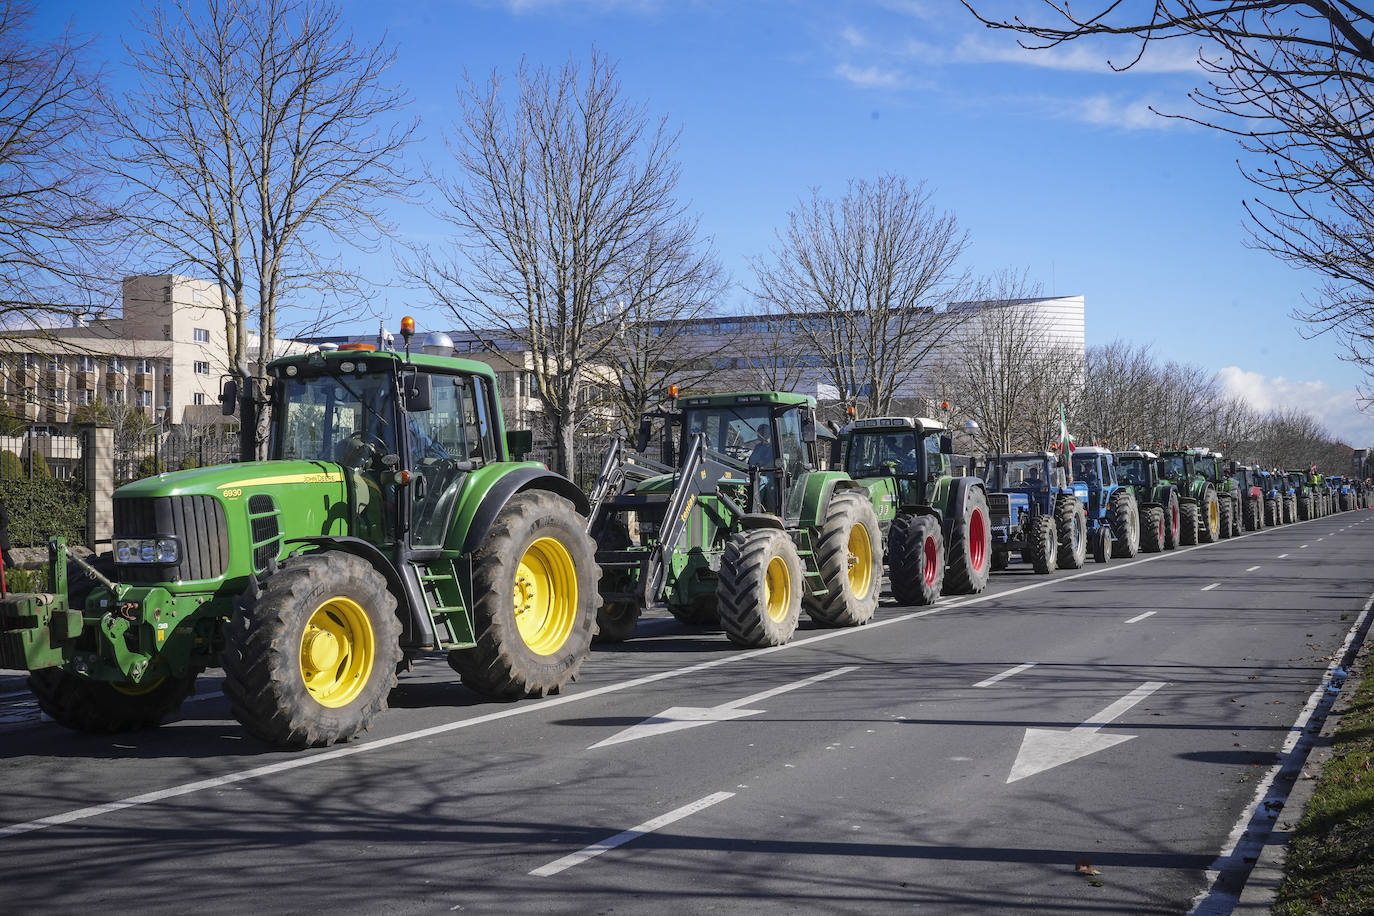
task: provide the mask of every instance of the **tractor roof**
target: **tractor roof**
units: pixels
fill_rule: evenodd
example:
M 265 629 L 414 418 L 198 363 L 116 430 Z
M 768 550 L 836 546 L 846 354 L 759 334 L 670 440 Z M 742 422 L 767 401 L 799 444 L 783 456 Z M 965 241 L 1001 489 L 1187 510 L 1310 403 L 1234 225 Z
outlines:
M 681 405 L 686 408 L 731 406 L 751 404 L 815 406 L 815 398 L 809 395 L 798 394 L 791 392 L 769 391 L 749 391 L 745 392 L 715 393 L 681 398 Z
M 1138 449 L 1129 449 L 1114 453 L 1116 458 L 1124 458 L 1137 459 L 1141 458 L 1149 460 L 1154 460 L 1160 456 L 1148 450 Z
M 1073 451 L 1073 455 L 1104 455 L 1110 457 L 1112 453 L 1110 449 L 1100 446 L 1086 445 L 1084 446 L 1077 446 Z
M 494 377 L 494 370 L 486 363 L 460 358 L 429 355 L 421 352 L 413 352 L 409 355 L 387 350 L 338 349 L 313 351 L 308 353 L 281 357 L 271 361 L 268 371 L 289 365 L 321 367 L 345 363 L 362 364 L 368 363 L 379 364 L 384 361 L 400 364 L 407 363 L 418 367 Z
M 874 417 L 855 420 L 848 424 L 842 429 L 842 433 L 849 434 L 860 430 L 909 429 L 927 432 L 934 432 L 943 431 L 946 427 L 944 423 L 935 419 L 923 417 L 905 417 L 891 416 L 889 417 Z
M 1058 461 L 1058 454 L 1048 451 L 1040 452 L 1008 453 L 996 456 L 1003 459 L 1014 459 L 1018 460 L 1035 459 L 1045 459 L 1054 461 Z

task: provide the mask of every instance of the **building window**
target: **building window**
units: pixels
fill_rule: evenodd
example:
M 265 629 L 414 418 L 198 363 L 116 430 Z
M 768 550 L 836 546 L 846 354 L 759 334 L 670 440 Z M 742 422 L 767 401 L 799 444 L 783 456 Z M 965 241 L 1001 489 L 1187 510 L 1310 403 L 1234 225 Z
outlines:
M 148 391 L 136 391 L 137 400 L 136 402 L 139 407 L 152 407 L 152 393 Z
M 78 389 L 76 393 L 76 404 L 83 406 L 90 404 L 94 397 L 94 393 L 88 389 Z
M 152 371 L 152 360 L 145 358 L 140 358 L 135 361 L 135 367 L 134 371 L 138 374 L 150 374 Z
M 196 342 L 205 343 L 210 341 L 209 333 L 208 329 L 200 328 L 195 328 L 193 332 L 194 340 Z M 197 291 L 197 296 L 199 295 L 199 291 Z
M 20 367 L 25 370 L 37 368 L 37 357 L 33 354 L 26 353 L 21 356 L 20 361 Z
M 210 363 L 207 361 L 194 361 L 194 372 L 197 374 L 206 375 L 210 375 Z
M 125 373 L 123 358 L 111 357 L 108 361 L 107 366 L 107 370 L 112 373 Z
M 110 402 L 114 404 L 122 404 L 126 403 L 126 392 L 122 389 L 113 389 L 109 395 Z
M 53 401 L 57 404 L 64 404 L 68 401 L 67 391 L 63 388 L 54 388 L 53 395 Z
M 54 372 L 62 369 L 63 367 L 61 359 L 56 356 L 50 356 L 47 361 L 47 369 Z
M 193 404 L 197 406 L 203 406 L 205 403 L 205 394 L 202 392 L 195 392 L 193 395 Z
M 92 356 L 86 355 L 82 355 L 77 358 L 77 364 L 79 371 L 90 372 L 95 370 L 95 360 Z

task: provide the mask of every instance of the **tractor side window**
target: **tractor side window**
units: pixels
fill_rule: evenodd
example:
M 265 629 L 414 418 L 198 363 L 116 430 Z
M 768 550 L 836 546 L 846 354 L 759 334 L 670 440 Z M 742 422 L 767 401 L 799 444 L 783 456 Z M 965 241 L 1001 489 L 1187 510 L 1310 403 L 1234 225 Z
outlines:
M 935 432 L 924 437 L 924 449 L 928 476 L 934 478 L 949 473 L 949 456 L 941 453 L 940 444 L 940 435 Z
M 806 458 L 806 445 L 802 437 L 801 411 L 797 409 L 789 409 L 777 418 L 778 441 L 777 454 L 782 458 L 784 469 L 793 472 L 809 464 Z
M 488 388 L 484 379 L 473 376 L 449 376 L 435 373 L 432 377 L 432 402 L 430 410 L 407 413 L 411 463 L 419 479 L 411 485 L 412 503 L 411 544 L 416 547 L 440 547 L 444 545 L 464 473 L 498 458 L 488 406 Z

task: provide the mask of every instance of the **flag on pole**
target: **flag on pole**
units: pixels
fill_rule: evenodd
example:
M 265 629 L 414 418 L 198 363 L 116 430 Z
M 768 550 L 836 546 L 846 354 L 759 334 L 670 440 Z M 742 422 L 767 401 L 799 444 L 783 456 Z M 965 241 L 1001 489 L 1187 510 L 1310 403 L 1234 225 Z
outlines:
M 1060 437 L 1059 448 L 1062 455 L 1066 456 L 1071 455 L 1075 449 L 1074 442 L 1074 438 L 1068 431 L 1064 409 L 1062 403 L 1060 407 L 1061 414 Z

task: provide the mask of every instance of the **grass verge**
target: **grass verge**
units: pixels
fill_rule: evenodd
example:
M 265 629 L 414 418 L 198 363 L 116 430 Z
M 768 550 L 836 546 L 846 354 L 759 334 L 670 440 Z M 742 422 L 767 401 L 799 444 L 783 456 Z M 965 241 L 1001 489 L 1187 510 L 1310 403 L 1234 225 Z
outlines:
M 1287 916 L 1302 914 L 1374 914 L 1374 669 L 1366 664 L 1358 687 L 1332 739 L 1331 755 L 1323 766 L 1312 797 L 1295 832 L 1286 861 L 1285 874 L 1273 912 Z

